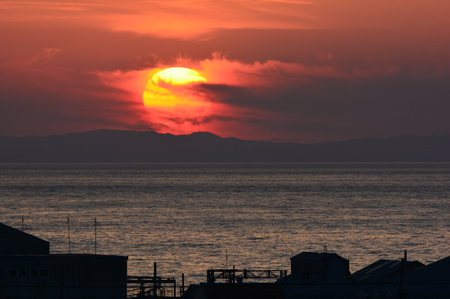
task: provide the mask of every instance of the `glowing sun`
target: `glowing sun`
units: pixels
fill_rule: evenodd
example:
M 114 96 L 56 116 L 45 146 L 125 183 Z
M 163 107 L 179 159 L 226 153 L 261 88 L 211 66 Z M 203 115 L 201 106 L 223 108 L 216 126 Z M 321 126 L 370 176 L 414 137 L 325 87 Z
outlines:
M 199 71 L 194 69 L 183 67 L 172 67 L 168 68 L 151 70 L 150 78 L 147 82 L 142 95 L 144 104 L 148 111 L 154 126 L 158 132 L 180 134 L 190 133 L 204 128 L 207 121 L 217 110 L 217 103 L 211 100 L 200 84 L 207 84 L 207 77 Z
M 206 83 L 207 79 L 199 72 L 191 68 L 179 67 L 172 67 L 158 70 L 151 77 L 147 83 L 143 95 L 143 99 L 144 103 L 147 108 L 172 108 L 176 107 L 181 108 L 189 106 L 203 106 L 206 104 L 193 91 L 191 87 L 195 84 Z

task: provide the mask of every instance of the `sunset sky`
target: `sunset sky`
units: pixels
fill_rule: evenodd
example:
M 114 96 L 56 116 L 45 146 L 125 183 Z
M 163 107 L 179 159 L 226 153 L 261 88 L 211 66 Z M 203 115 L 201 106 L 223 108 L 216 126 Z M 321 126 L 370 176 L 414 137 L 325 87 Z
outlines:
M 197 131 L 207 131 L 220 135 L 256 140 L 311 142 L 409 134 L 432 135 L 450 133 L 450 1 L 446 0 L 219 0 L 215 1 L 189 0 L 182 1 L 152 0 L 121 1 L 117 0 L 36 0 L 32 1 L 0 0 L 0 135 L 45 135 L 84 131 L 103 128 L 134 130 L 153 130 L 164 133 L 185 134 Z

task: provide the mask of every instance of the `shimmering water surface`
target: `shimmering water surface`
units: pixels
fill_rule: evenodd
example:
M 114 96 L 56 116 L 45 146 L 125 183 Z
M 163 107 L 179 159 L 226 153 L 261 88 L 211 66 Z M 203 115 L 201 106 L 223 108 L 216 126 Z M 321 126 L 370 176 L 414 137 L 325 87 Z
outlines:
M 98 253 L 129 255 L 129 274 L 150 274 L 152 262 L 158 261 L 163 275 L 177 276 L 184 272 L 193 282 L 203 278 L 208 267 L 225 267 L 227 251 L 229 265 L 251 268 L 289 268 L 289 257 L 294 253 L 307 250 L 320 251 L 324 246 L 350 259 L 351 269 L 355 270 L 379 258 L 399 258 L 403 249 L 408 249 L 411 257 L 427 263 L 450 254 L 450 164 L 143 164 L 55 164 L 11 165 L 1 164 L 0 169 L 0 221 L 21 228 L 21 215 L 25 220 L 25 230 L 50 241 L 52 253 L 68 252 L 66 216 L 71 218 L 71 247 L 73 253 L 92 253 L 94 249 L 94 217 L 98 222 Z

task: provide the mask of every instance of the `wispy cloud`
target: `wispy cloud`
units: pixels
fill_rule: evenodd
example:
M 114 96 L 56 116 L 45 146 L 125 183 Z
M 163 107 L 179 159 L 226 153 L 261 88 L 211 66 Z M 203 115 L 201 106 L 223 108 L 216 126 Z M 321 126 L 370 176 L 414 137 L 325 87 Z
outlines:
M 310 1 L 285 2 L 277 1 L 259 1 L 257 6 L 253 1 L 238 1 L 234 0 L 226 1 L 181 1 L 141 0 L 129 2 L 97 0 L 93 1 L 74 1 L 66 2 L 47 0 L 32 1 L 5 1 L 0 4 L 0 13 L 2 10 L 2 21 L 52 21 L 82 24 L 107 28 L 119 31 L 128 31 L 155 35 L 187 38 L 194 37 L 219 29 L 252 28 L 267 28 L 294 29 L 315 27 L 314 21 L 308 14 L 307 8 L 311 5 Z

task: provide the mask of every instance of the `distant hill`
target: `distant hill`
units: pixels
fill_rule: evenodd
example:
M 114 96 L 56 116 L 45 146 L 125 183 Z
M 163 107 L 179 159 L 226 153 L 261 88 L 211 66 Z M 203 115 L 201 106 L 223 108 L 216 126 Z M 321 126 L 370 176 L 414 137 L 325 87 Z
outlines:
M 425 137 L 417 136 L 406 136 L 385 138 L 363 139 L 347 141 L 312 144 L 278 143 L 266 142 L 246 141 L 234 138 L 222 138 L 213 134 L 202 132 L 179 136 L 152 132 L 123 131 L 113 130 L 97 130 L 88 132 L 42 137 L 0 137 L 0 162 L 429 162 L 450 161 L 450 135 Z

